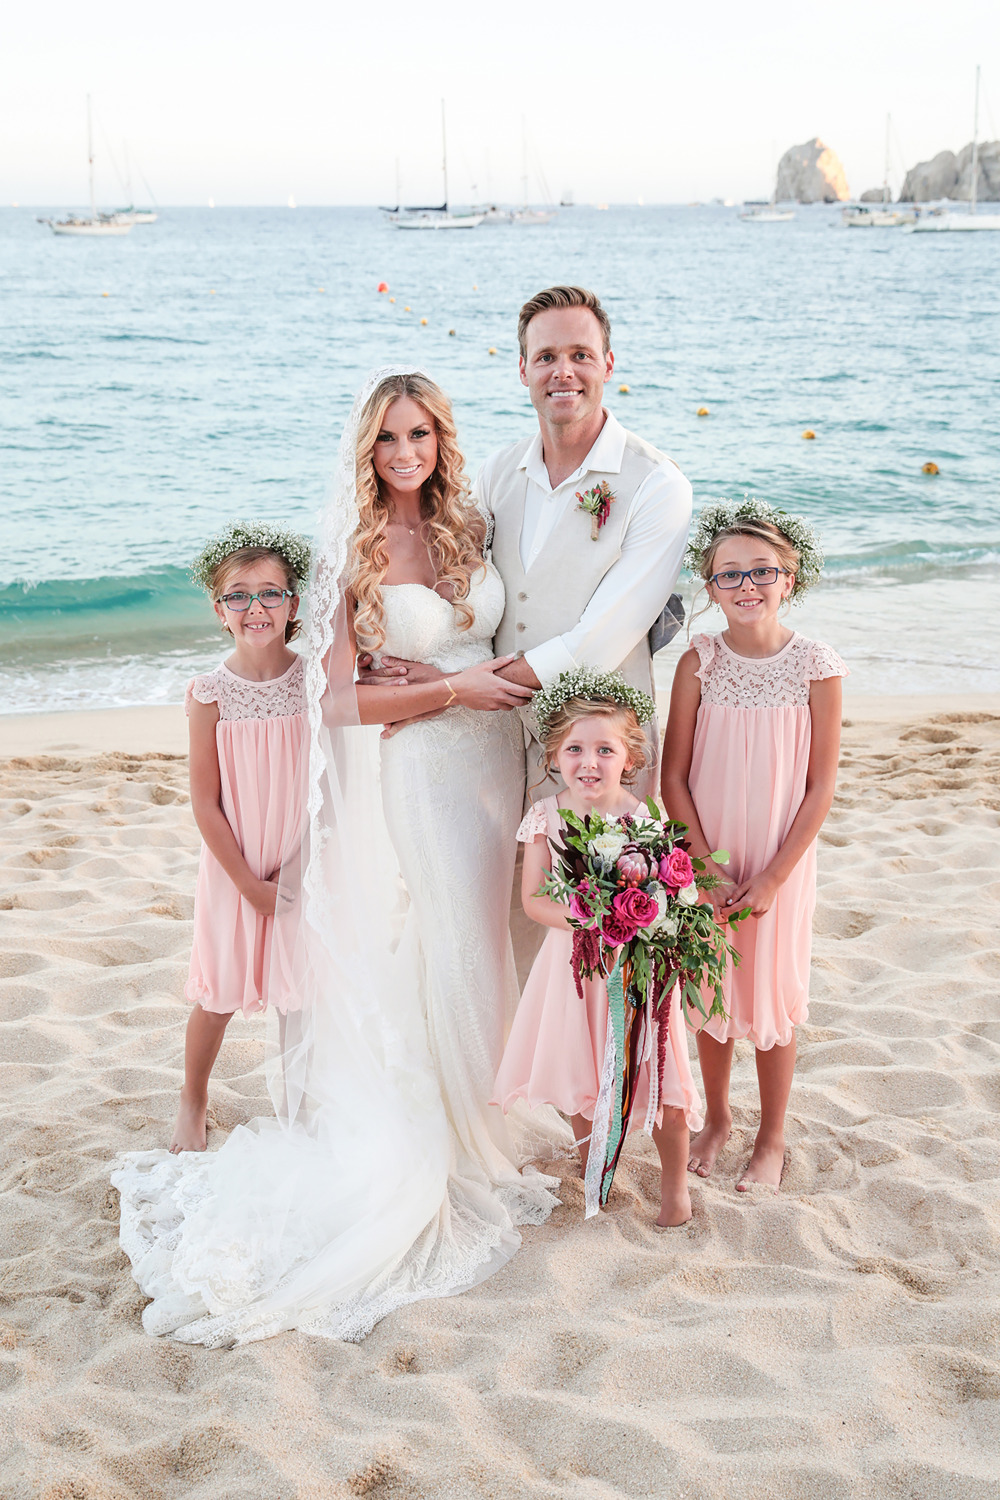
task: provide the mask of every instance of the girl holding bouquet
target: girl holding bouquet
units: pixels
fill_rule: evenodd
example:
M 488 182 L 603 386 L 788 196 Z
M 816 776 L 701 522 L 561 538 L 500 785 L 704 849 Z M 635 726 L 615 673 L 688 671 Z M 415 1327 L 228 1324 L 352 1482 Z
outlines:
M 302 835 L 300 773 L 305 737 L 303 661 L 288 645 L 298 632 L 299 589 L 309 570 L 309 545 L 303 537 L 264 524 L 236 522 L 208 544 L 193 567 L 193 578 L 208 591 L 223 631 L 231 638 L 233 651 L 214 671 L 195 677 L 188 686 L 185 705 L 189 720 L 191 804 L 203 841 L 195 898 L 193 949 L 185 995 L 192 1004 L 185 1040 L 185 1079 L 169 1151 L 205 1151 L 208 1082 L 228 1024 L 234 1013 L 253 1014 L 272 1001 L 283 1011 L 289 1008 L 289 996 L 268 994 L 274 921 L 280 865 L 297 851 Z
M 778 1191 L 784 1163 L 784 1124 L 795 1062 L 795 1026 L 807 1018 L 811 936 L 816 887 L 816 838 L 832 803 L 838 766 L 841 720 L 841 680 L 849 671 L 836 652 L 789 629 L 780 618 L 781 605 L 799 598 L 819 576 L 824 557 L 809 523 L 750 498 L 742 502 L 710 504 L 700 515 L 685 561 L 725 616 L 727 628 L 718 635 L 697 634 L 676 668 L 662 764 L 661 792 L 668 815 L 688 824 L 692 853 L 724 880 L 710 895 L 719 913 L 750 908 L 732 941 L 740 959 L 724 983 L 727 1019 L 711 1018 L 697 1033 L 706 1100 L 706 1126 L 693 1141 L 689 1170 L 707 1177 L 731 1130 L 729 1087 L 734 1039 L 747 1037 L 754 1043 L 762 1114 L 751 1159 L 736 1188 L 745 1192 L 758 1185 Z M 710 851 L 725 847 L 729 863 L 721 868 L 711 862 Z
M 583 818 L 594 812 L 608 818 L 646 812 L 629 789 L 649 754 L 641 722 L 652 718 L 653 703 L 614 673 L 590 674 L 592 689 L 567 695 L 541 727 L 547 769 L 561 775 L 567 791 L 534 804 L 516 832 L 525 846 L 521 899 L 527 916 L 549 929 L 529 975 L 500 1067 L 492 1101 L 507 1111 L 518 1098 L 532 1106 L 550 1103 L 570 1118 L 581 1155 L 581 1177 L 586 1175 L 589 1139 L 600 1088 L 608 1019 L 607 983 L 598 976 L 576 983 L 572 966 L 572 908 L 539 893 L 544 877 L 560 854 L 560 806 Z M 660 1227 L 680 1226 L 692 1216 L 686 1173 L 689 1150 L 689 1128 L 701 1128 L 699 1104 L 689 1064 L 684 1026 L 669 1026 L 659 1117 L 654 1133 L 662 1167 Z M 649 1062 L 643 1064 L 631 1117 L 633 1128 L 645 1119 L 649 1088 Z M 650 899 L 638 889 L 631 893 L 638 902 Z

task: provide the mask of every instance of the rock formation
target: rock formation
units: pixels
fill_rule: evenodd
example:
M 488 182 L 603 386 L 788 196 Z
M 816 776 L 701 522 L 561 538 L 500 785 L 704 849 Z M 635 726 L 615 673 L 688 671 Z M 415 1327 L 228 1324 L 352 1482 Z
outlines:
M 867 190 L 862 193 L 858 201 L 862 203 L 870 203 L 881 202 L 883 198 L 883 188 L 880 187 Z
M 778 165 L 776 190 L 777 200 L 793 200 L 804 203 L 845 201 L 850 197 L 843 167 L 837 155 L 818 138 L 787 150 Z
M 941 199 L 968 201 L 971 195 L 971 175 L 972 147 L 970 142 L 957 155 L 950 151 L 939 152 L 931 161 L 919 163 L 907 173 L 900 195 L 900 202 L 926 202 Z M 977 197 L 979 201 L 1000 202 L 1000 141 L 980 143 L 978 150 L 978 168 Z

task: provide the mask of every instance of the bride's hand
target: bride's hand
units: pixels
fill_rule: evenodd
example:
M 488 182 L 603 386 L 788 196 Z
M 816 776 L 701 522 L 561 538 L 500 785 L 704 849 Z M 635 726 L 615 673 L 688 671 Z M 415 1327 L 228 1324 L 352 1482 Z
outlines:
M 426 683 L 440 680 L 443 675 L 438 669 L 426 663 L 413 662 L 390 656 L 383 656 L 379 667 L 373 667 L 373 657 L 368 653 L 361 653 L 358 658 L 358 680 L 360 684 L 375 685 L 389 683 L 396 683 L 401 685 Z
M 516 658 L 516 652 L 512 654 L 483 662 L 447 678 L 455 692 L 457 701 L 464 706 L 483 711 L 507 710 L 523 705 L 533 697 L 533 690 L 497 676 L 498 671 Z

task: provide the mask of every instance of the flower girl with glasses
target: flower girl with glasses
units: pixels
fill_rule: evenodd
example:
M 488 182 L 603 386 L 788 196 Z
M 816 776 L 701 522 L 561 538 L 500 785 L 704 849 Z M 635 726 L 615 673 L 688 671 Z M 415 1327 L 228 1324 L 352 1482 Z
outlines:
M 800 597 L 819 576 L 824 557 L 809 523 L 750 498 L 742 502 L 710 504 L 700 515 L 685 561 L 725 616 L 727 629 L 716 635 L 697 634 L 676 667 L 662 764 L 661 791 L 666 814 L 689 825 L 692 854 L 725 880 L 710 896 L 720 913 L 750 907 L 751 919 L 741 922 L 731 940 L 740 957 L 725 986 L 726 1020 L 712 1019 L 699 1030 L 697 1040 L 706 1098 L 706 1122 L 691 1144 L 690 1170 L 706 1178 L 731 1131 L 729 1085 L 734 1039 L 749 1038 L 755 1046 L 761 1109 L 760 1124 L 749 1163 L 736 1186 L 743 1193 L 758 1185 L 778 1191 L 784 1163 L 784 1124 L 795 1059 L 795 1026 L 807 1019 L 812 920 L 816 888 L 816 838 L 833 802 L 841 726 L 841 680 L 849 670 L 832 648 L 805 638 L 781 623 L 781 606 Z M 719 848 L 729 851 L 729 866 L 719 869 L 708 857 Z
M 205 1151 L 208 1081 L 229 1021 L 237 1010 L 249 1015 L 273 1003 L 283 1012 L 295 1005 L 289 994 L 272 992 L 280 966 L 271 965 L 272 930 L 281 865 L 297 851 L 302 835 L 300 768 L 306 741 L 302 658 L 288 647 L 298 631 L 299 590 L 309 568 L 309 547 L 303 537 L 262 524 L 235 523 L 207 546 L 193 567 L 193 578 L 209 592 L 223 631 L 232 637 L 233 651 L 216 670 L 194 678 L 187 688 L 185 707 L 189 718 L 191 805 L 203 842 L 195 900 L 193 949 L 185 995 L 193 1004 L 186 1031 L 184 1086 L 169 1151 Z

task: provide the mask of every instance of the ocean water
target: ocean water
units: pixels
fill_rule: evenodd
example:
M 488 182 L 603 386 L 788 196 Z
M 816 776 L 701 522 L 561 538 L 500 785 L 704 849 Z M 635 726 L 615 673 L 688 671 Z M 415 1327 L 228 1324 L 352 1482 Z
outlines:
M 1000 548 L 1000 235 L 932 236 L 842 230 L 836 209 L 803 208 L 789 225 L 745 225 L 724 207 L 564 209 L 550 226 L 484 226 L 467 234 L 399 234 L 373 209 L 165 209 L 159 223 L 107 241 L 55 237 L 26 210 L 0 210 L 0 509 L 5 570 L 0 586 L 0 712 L 180 701 L 185 680 L 223 653 L 211 608 L 187 579 L 186 566 L 208 536 L 234 516 L 278 518 L 309 532 L 324 498 L 342 423 L 364 373 L 380 362 L 419 361 L 451 392 L 470 473 L 493 447 L 532 431 L 533 413 L 516 371 L 516 311 L 527 295 L 555 281 L 581 282 L 599 290 L 613 321 L 617 365 L 607 402 L 624 423 L 674 456 L 693 483 L 697 502 L 749 492 L 808 515 L 824 535 L 828 577 L 791 619 L 798 627 L 833 643 L 852 664 L 851 692 L 1000 691 L 992 612 Z

